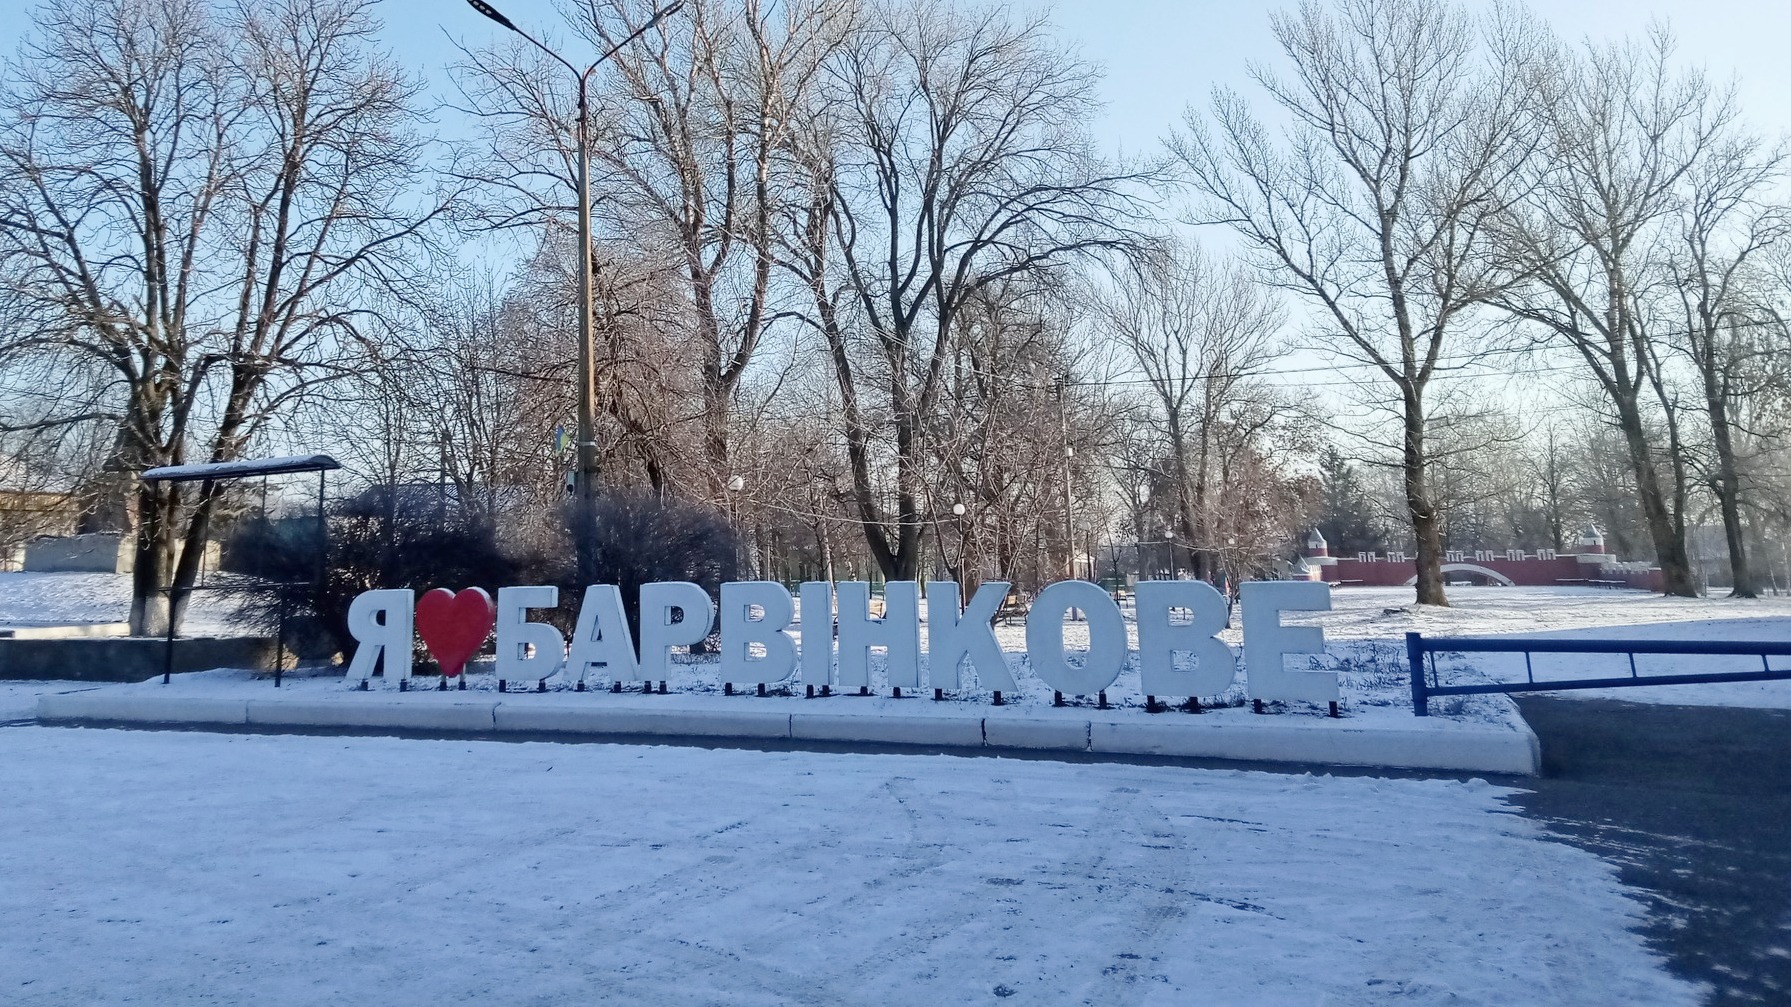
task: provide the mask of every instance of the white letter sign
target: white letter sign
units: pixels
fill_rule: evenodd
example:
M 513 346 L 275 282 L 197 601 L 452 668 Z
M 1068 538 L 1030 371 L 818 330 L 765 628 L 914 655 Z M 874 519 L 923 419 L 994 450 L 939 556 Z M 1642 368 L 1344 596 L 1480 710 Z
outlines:
M 1216 696 L 1230 687 L 1235 677 L 1235 659 L 1230 648 L 1215 636 L 1225 628 L 1227 612 L 1225 600 L 1213 587 L 1201 581 L 1141 581 L 1136 587 L 1140 689 L 1148 696 Z M 1185 651 L 1197 660 L 1197 668 L 1180 672 L 1174 668 L 1174 654 Z M 1178 624 L 1171 622 L 1171 611 L 1184 608 L 1192 614 L 1189 623 Z
M 619 589 L 613 585 L 588 585 L 581 605 L 567 658 L 566 679 L 575 683 L 583 681 L 593 666 L 599 667 L 608 678 L 618 681 L 634 681 L 639 679 L 639 668 Z
M 1338 674 L 1326 671 L 1288 671 L 1283 658 L 1295 654 L 1324 654 L 1325 648 L 1322 628 L 1309 626 L 1290 627 L 1280 624 L 1281 611 L 1328 611 L 1331 607 L 1330 586 L 1319 582 L 1297 582 L 1254 581 L 1240 585 L 1246 668 L 1249 693 L 1254 699 L 1327 703 L 1339 699 Z
M 558 588 L 552 586 L 502 587 L 498 593 L 496 623 L 496 675 L 500 680 L 519 681 L 542 680 L 550 677 L 558 671 L 565 656 L 565 640 L 554 626 L 527 621 L 529 609 L 555 607 L 558 603 Z
M 828 582 L 804 582 L 799 587 L 801 636 L 800 664 L 802 681 L 808 686 L 823 687 L 829 685 L 833 654 L 834 629 L 832 585 Z
M 640 666 L 643 679 L 664 681 L 668 677 L 671 647 L 695 645 L 708 637 L 714 621 L 714 606 L 706 592 L 698 585 L 686 581 L 643 584 L 640 590 Z M 681 621 L 673 623 L 673 612 L 681 612 Z
M 1039 593 L 1026 620 L 1027 650 L 1034 673 L 1054 689 L 1072 695 L 1093 695 L 1109 687 L 1117 678 L 1127 655 L 1127 637 L 1123 616 L 1114 600 L 1098 585 L 1080 581 L 1056 581 Z M 1081 667 L 1069 664 L 1063 649 L 1063 617 L 1070 608 L 1083 609 L 1088 619 L 1089 647 Z
M 968 661 L 977 688 L 988 693 L 1022 691 L 993 624 L 1010 594 L 1008 582 L 985 581 L 967 601 L 954 581 L 926 584 L 931 602 L 923 652 L 918 581 L 884 583 L 883 611 L 874 612 L 869 582 L 803 582 L 800 626 L 790 589 L 770 580 L 719 584 L 719 607 L 704 587 L 687 581 L 642 584 L 638 631 L 631 631 L 618 585 L 587 585 L 572 634 L 564 638 L 554 624 L 530 621 L 531 610 L 555 608 L 561 593 L 552 586 L 504 587 L 494 605 L 484 591 L 435 589 L 420 599 L 409 589 L 370 589 L 352 600 L 346 625 L 356 644 L 344 680 L 363 687 L 378 668 L 401 687 L 411 676 L 416 633 L 452 676 L 496 621 L 496 679 L 507 682 L 558 680 L 580 686 L 594 673 L 617 683 L 672 679 L 671 651 L 698 644 L 720 627 L 719 680 L 727 686 L 793 684 L 798 670 L 809 697 L 833 695 L 829 686 L 869 689 L 875 650 L 890 687 L 963 691 L 972 683 L 963 668 Z M 1221 697 L 1238 682 L 1239 659 L 1221 636 L 1229 622 L 1227 600 L 1205 581 L 1138 581 L 1135 609 L 1139 697 Z M 1025 642 L 1030 670 L 1047 688 L 1069 695 L 1092 696 L 1112 688 L 1128 662 L 1131 626 L 1108 590 L 1084 580 L 1052 582 L 1038 593 L 1025 618 Z M 1326 654 L 1322 627 L 1282 624 L 1282 612 L 1327 612 L 1332 602 L 1331 586 L 1315 581 L 1252 581 L 1239 584 L 1247 694 L 1256 700 L 1326 704 L 1340 700 L 1338 672 L 1310 669 L 1302 656 Z M 1072 610 L 1086 612 L 1087 652 L 1065 653 L 1065 615 Z M 713 675 L 715 665 L 700 663 L 686 672 Z
M 929 586 L 929 683 L 933 688 L 956 689 L 961 688 L 960 663 L 967 657 L 978 677 L 980 687 L 987 690 L 1013 692 L 1017 689 L 999 645 L 993 634 L 992 623 L 1009 591 L 1009 583 L 987 582 L 980 585 L 967 608 L 959 615 L 959 588 L 955 582 L 932 582 Z
M 725 683 L 748 684 L 774 684 L 788 679 L 794 671 L 796 654 L 793 639 L 784 631 L 794 618 L 794 602 L 787 589 L 777 582 L 730 582 L 722 585 L 720 612 L 721 651 L 721 680 Z M 764 646 L 764 657 L 753 656 L 753 644 Z M 752 617 L 754 607 L 762 611 L 761 618 Z
M 385 677 L 390 681 L 405 681 L 411 677 L 413 625 L 415 602 L 414 593 L 407 589 L 365 591 L 352 601 L 348 612 L 347 627 L 350 635 L 359 643 L 345 676 L 346 681 L 367 681 L 383 653 Z
M 885 584 L 885 612 L 881 619 L 870 616 L 870 584 L 862 582 L 841 582 L 836 586 L 839 684 L 843 687 L 870 686 L 869 656 L 872 646 L 885 646 L 888 679 L 891 686 L 918 688 L 919 627 L 918 622 L 918 584 L 914 582 L 890 582 Z

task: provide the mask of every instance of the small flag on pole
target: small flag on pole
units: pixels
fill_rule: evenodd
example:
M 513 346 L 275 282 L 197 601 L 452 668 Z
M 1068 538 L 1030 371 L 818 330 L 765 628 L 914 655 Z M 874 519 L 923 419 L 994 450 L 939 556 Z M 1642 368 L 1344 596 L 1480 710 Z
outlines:
M 564 453 L 572 449 L 573 443 L 571 434 L 564 425 L 558 425 L 554 433 L 554 447 L 556 452 Z

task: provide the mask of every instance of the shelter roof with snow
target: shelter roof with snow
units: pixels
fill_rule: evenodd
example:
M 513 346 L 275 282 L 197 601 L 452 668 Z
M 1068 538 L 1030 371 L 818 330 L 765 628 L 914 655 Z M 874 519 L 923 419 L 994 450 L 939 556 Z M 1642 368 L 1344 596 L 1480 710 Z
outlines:
M 270 475 L 329 471 L 341 469 L 340 463 L 327 454 L 306 455 L 157 467 L 145 470 L 140 477 L 146 481 L 178 482 L 203 480 L 218 481 Z

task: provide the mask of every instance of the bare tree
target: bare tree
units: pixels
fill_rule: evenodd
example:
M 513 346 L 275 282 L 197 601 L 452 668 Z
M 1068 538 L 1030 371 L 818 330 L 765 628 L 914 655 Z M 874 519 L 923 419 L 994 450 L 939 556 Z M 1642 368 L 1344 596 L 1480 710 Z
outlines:
M 1168 242 L 1159 254 L 1142 258 L 1136 271 L 1124 271 L 1102 314 L 1106 329 L 1122 345 L 1156 400 L 1151 419 L 1159 425 L 1174 477 L 1177 534 L 1193 548 L 1193 574 L 1201 578 L 1212 576 L 1219 550 L 1217 473 L 1229 460 L 1221 449 L 1225 439 L 1246 443 L 1277 419 L 1280 404 L 1269 387 L 1256 380 L 1272 361 L 1283 314 L 1271 294 L 1240 268 L 1220 266 L 1195 248 Z
M 1074 303 L 1083 283 L 1059 289 L 1017 277 L 984 286 L 964 302 L 956 323 L 959 333 L 942 374 L 937 410 L 925 419 L 929 472 L 923 508 L 940 549 L 967 585 L 990 577 L 1034 588 L 1077 571 L 1077 555 L 1093 556 L 1087 537 L 1101 526 L 1103 459 L 1108 429 L 1113 425 L 1108 397 L 1086 380 L 1096 357 L 1086 340 L 1078 339 Z
M 1405 505 L 1418 549 L 1417 601 L 1444 605 L 1440 507 L 1430 484 L 1429 391 L 1446 349 L 1457 359 L 1473 349 L 1464 339 L 1465 314 L 1497 288 L 1488 255 L 1485 225 L 1533 143 L 1528 117 L 1518 114 L 1528 81 L 1522 70 L 1529 28 L 1498 11 L 1482 32 L 1461 8 L 1444 0 L 1305 0 L 1295 13 L 1272 16 L 1273 33 L 1294 70 L 1289 79 L 1257 67 L 1252 75 L 1291 122 L 1285 144 L 1277 144 L 1238 94 L 1220 89 L 1211 103 L 1215 130 L 1190 111 L 1187 131 L 1170 142 L 1201 198 L 1192 220 L 1233 227 L 1275 281 L 1316 306 L 1315 332 L 1338 354 L 1370 365 L 1403 425 L 1399 455 Z
M 1710 429 L 1712 456 L 1707 482 L 1717 498 L 1724 527 L 1734 597 L 1756 597 L 1759 591 L 1749 560 L 1744 514 L 1743 453 L 1748 436 L 1743 403 L 1764 394 L 1774 378 L 1771 368 L 1758 366 L 1766 345 L 1757 331 L 1768 319 L 1748 288 L 1766 283 L 1758 268 L 1763 255 L 1784 239 L 1791 221 L 1785 208 L 1765 201 L 1784 177 L 1786 153 L 1782 147 L 1769 147 L 1730 124 L 1712 137 L 1685 175 L 1677 246 L 1668 258 L 1683 311 L 1684 330 L 1675 341 L 1696 370 Z
M 1666 365 L 1670 331 L 1683 326 L 1674 316 L 1673 278 L 1669 270 L 1685 185 L 1734 122 L 1731 98 L 1715 92 L 1700 72 L 1676 73 L 1672 64 L 1673 41 L 1665 29 L 1655 29 L 1646 44 L 1623 43 L 1588 47 L 1582 54 L 1557 48 L 1535 76 L 1538 115 L 1545 127 L 1545 143 L 1522 187 L 1526 197 L 1501 226 L 1502 243 L 1522 281 L 1500 297 L 1501 308 L 1538 327 L 1582 358 L 1603 393 L 1627 448 L 1632 477 L 1668 594 L 1695 595 L 1685 535 L 1688 451 L 1680 421 L 1680 400 Z M 1730 305 L 1710 303 L 1711 322 L 1719 322 Z M 1714 238 L 1708 222 L 1689 226 Z
M 782 3 L 687 0 L 680 13 L 615 52 L 594 84 L 592 150 L 599 227 L 626 252 L 597 262 L 599 273 L 647 260 L 654 269 L 681 282 L 664 320 L 689 343 L 671 359 L 691 362 L 701 396 L 699 453 L 686 460 L 697 478 L 681 480 L 682 488 L 719 503 L 734 463 L 730 447 L 733 413 L 742 382 L 780 313 L 772 280 L 776 258 L 773 226 L 789 191 L 783 161 L 796 120 L 791 111 L 816 83 L 822 63 L 850 26 L 855 6 L 845 0 L 798 0 Z M 484 210 L 488 225 L 570 228 L 577 159 L 566 118 L 575 113 L 563 70 L 518 43 L 499 50 L 470 52 L 458 78 L 471 106 L 491 123 L 488 162 L 465 171 L 494 197 Z M 568 23 L 593 54 L 609 51 L 649 21 L 655 5 L 637 0 L 579 0 L 567 8 Z
M 878 6 L 834 60 L 821 127 L 804 131 L 802 158 L 810 173 L 807 209 L 791 216 L 790 268 L 812 297 L 811 323 L 825 340 L 841 396 L 842 424 L 852 471 L 854 502 L 870 551 L 887 578 L 911 578 L 918 572 L 926 527 L 927 423 L 936 412 L 965 304 L 980 290 L 1014 277 L 1036 277 L 1133 240 L 1122 224 L 1135 208 L 1129 190 L 1139 176 L 1111 171 L 1095 157 L 1083 124 L 1094 111 L 1095 71 L 1054 42 L 1042 17 L 1017 18 L 1005 8 L 959 9 L 935 0 Z M 877 456 L 887 457 L 895 472 L 889 497 L 882 496 L 874 470 Z
M 1569 511 L 1566 447 L 1563 443 L 1563 435 L 1556 425 L 1550 424 L 1543 430 L 1540 443 L 1532 443 L 1525 453 L 1524 463 L 1530 483 L 1536 488 L 1549 548 L 1559 552 L 1567 550 L 1567 537 L 1573 518 Z
M 371 0 L 284 0 L 250 5 L 188 0 L 50 0 L 35 12 L 36 35 L 5 87 L 8 114 L 0 134 L 0 273 L 36 300 L 31 314 L 42 323 L 8 349 L 21 354 L 49 354 L 106 377 L 104 395 L 78 412 L 54 406 L 25 422 L 48 425 L 101 417 L 117 427 L 112 465 L 132 472 L 152 465 L 237 458 L 269 419 L 315 388 L 350 371 L 347 355 L 369 322 L 354 293 L 369 286 L 390 287 L 417 261 L 417 244 L 440 205 L 415 196 L 421 144 L 412 136 L 414 87 L 375 45 Z M 160 630 L 171 590 L 175 623 L 198 567 L 216 494 L 202 489 L 191 501 L 166 484 L 142 484 L 136 492 L 138 533 L 131 619 L 133 633 Z

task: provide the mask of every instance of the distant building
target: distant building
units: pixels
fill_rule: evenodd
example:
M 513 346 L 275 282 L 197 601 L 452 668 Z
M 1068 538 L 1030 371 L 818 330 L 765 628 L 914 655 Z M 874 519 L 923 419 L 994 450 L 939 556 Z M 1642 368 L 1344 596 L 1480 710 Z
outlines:
M 72 493 L 62 492 L 0 489 L 0 570 L 16 570 L 22 568 L 27 542 L 44 535 L 65 535 L 74 531 L 80 512 L 79 503 Z
M 1587 526 L 1576 544 L 1577 552 L 1563 554 L 1548 549 L 1527 553 L 1523 550 L 1446 550 L 1441 570 L 1446 583 L 1515 586 L 1586 586 L 1661 591 L 1665 587 L 1659 568 L 1643 562 L 1624 562 L 1607 554 L 1603 534 L 1594 526 Z M 1353 557 L 1332 557 L 1324 538 L 1316 528 L 1309 534 L 1303 555 L 1294 565 L 1291 577 L 1345 586 L 1412 586 L 1417 581 L 1416 559 L 1402 552 L 1360 553 Z

